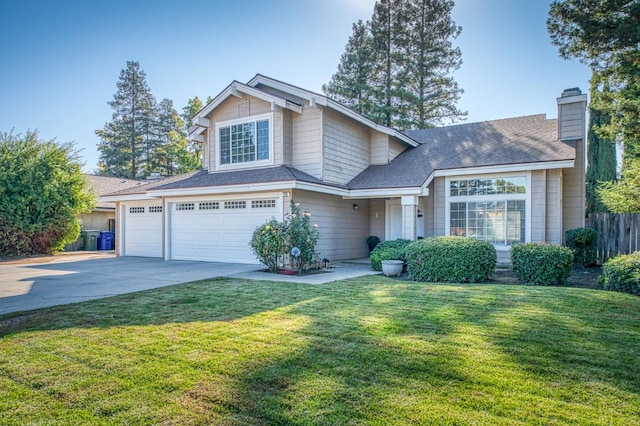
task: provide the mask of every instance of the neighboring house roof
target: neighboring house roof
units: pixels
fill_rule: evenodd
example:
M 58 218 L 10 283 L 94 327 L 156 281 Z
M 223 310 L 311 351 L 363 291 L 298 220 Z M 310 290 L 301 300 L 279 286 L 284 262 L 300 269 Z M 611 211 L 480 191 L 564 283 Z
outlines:
M 546 119 L 545 114 L 488 121 L 405 132 L 422 145 L 406 150 L 387 165 L 370 166 L 352 180 L 348 185 L 351 190 L 381 188 L 418 187 L 425 185 L 436 172 L 451 169 L 459 169 L 534 163 L 575 160 L 575 143 L 557 140 L 557 119 Z
M 86 174 L 88 186 L 93 193 L 99 197 L 106 194 L 143 185 L 145 181 L 103 176 L 99 176 Z M 107 202 L 98 200 L 97 209 L 115 209 L 115 204 L 111 202 Z

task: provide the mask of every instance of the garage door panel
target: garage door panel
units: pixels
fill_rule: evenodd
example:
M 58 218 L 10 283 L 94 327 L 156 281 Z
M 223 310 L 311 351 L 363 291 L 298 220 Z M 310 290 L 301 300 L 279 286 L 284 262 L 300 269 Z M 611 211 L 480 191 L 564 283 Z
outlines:
M 251 200 L 246 200 L 244 204 L 233 201 L 228 204 L 232 207 L 245 204 L 246 208 L 225 208 L 225 201 L 218 201 L 219 209 L 200 210 L 199 204 L 212 202 L 194 202 L 194 210 L 177 210 L 175 204 L 171 211 L 171 258 L 178 260 L 195 260 L 246 263 L 259 263 L 251 251 L 249 244 L 254 229 L 267 221 L 272 217 L 282 217 L 280 203 L 274 203 L 279 207 L 259 208 L 252 208 Z
M 154 203 L 136 203 L 138 204 L 124 206 L 124 256 L 162 257 L 162 214 L 160 208 L 160 204 Z M 151 211 L 150 207 L 154 207 L 154 211 Z

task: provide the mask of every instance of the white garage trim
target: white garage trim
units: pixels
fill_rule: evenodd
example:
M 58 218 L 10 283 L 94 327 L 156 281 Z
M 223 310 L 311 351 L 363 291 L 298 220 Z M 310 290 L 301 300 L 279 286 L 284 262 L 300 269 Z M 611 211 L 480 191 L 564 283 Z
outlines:
M 259 263 L 248 245 L 255 228 L 273 217 L 281 221 L 284 215 L 283 194 L 279 193 L 254 194 L 250 197 L 236 196 L 185 198 L 165 200 L 166 234 L 165 259 L 244 263 L 255 264 Z

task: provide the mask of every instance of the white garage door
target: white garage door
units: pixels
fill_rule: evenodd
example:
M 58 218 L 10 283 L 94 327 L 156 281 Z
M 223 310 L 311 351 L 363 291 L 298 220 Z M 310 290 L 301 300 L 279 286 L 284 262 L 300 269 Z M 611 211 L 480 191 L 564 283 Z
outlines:
M 171 228 L 171 258 L 177 260 L 191 260 L 242 263 L 259 263 L 249 245 L 253 232 L 257 226 L 261 225 L 273 217 L 282 220 L 282 204 L 280 199 L 274 198 L 258 199 L 207 201 L 197 201 L 172 204 L 170 224 Z
M 123 232 L 124 246 L 124 256 L 130 256 L 157 257 L 162 257 L 162 206 L 158 203 L 138 203 L 124 206 L 124 228 Z

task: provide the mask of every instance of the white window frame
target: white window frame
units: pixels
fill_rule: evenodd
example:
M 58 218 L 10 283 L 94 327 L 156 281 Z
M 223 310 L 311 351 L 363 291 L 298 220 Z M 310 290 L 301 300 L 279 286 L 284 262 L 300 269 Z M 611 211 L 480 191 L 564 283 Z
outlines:
M 532 208 L 531 203 L 531 171 L 525 171 L 523 172 L 506 173 L 494 174 L 464 175 L 449 176 L 445 178 L 445 235 L 450 235 L 451 231 L 451 202 L 501 201 L 525 200 L 525 242 L 531 242 L 531 212 Z M 477 179 L 500 178 L 513 178 L 515 177 L 525 177 L 526 181 L 525 193 L 509 194 L 476 195 L 468 196 L 451 196 L 451 181 Z M 493 244 L 497 249 L 508 250 L 511 245 L 501 244 Z
M 274 164 L 274 124 L 273 113 L 267 113 L 265 114 L 257 115 L 219 122 L 216 122 L 215 127 L 215 149 L 216 167 L 218 170 L 241 169 L 251 168 L 256 166 L 269 165 Z M 257 160 L 237 163 L 221 164 L 220 145 L 220 129 L 240 124 L 262 121 L 266 120 L 268 121 L 269 130 L 268 134 L 269 140 L 269 157 L 265 160 Z M 257 145 L 256 147 L 256 159 L 257 157 Z

